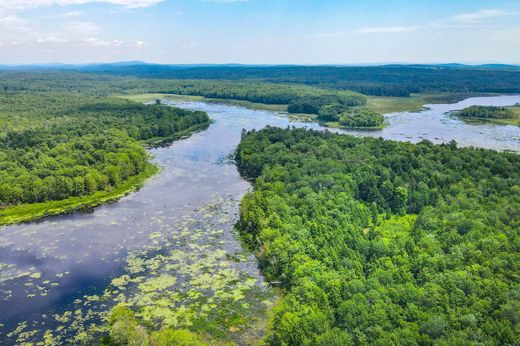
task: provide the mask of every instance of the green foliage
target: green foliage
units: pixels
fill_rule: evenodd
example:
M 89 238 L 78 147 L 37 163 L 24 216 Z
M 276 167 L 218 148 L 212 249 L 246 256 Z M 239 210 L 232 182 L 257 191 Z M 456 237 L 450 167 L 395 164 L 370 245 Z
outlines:
M 341 90 L 303 85 L 283 83 L 270 83 L 263 81 L 243 81 L 208 80 L 140 79 L 129 77 L 118 77 L 107 75 L 101 75 L 77 73 L 59 73 L 55 72 L 43 73 L 0 73 L 4 87 L 0 92 L 7 95 L 24 93 L 45 92 L 78 92 L 89 95 L 103 95 L 149 93 L 201 96 L 214 99 L 228 99 L 278 105 L 289 105 L 289 113 L 305 113 L 316 114 L 323 105 L 333 103 L 339 103 L 351 106 L 365 105 L 366 99 L 363 95 L 353 92 Z
M 379 128 L 383 126 L 384 122 L 384 116 L 376 112 L 372 111 L 368 109 L 356 109 L 341 113 L 339 120 L 340 127 L 351 128 Z
M 129 308 L 120 304 L 114 308 L 109 319 L 110 332 L 108 337 L 104 338 L 102 344 L 108 346 L 200 346 L 209 345 L 198 335 L 186 330 L 177 330 L 165 329 L 149 333 L 144 326 L 140 325 L 133 311 Z
M 150 337 L 150 345 L 153 346 L 202 346 L 209 345 L 203 341 L 201 337 L 196 334 L 186 330 L 171 330 L 167 329 L 157 332 L 153 332 Z
M 97 192 L 114 189 L 130 178 L 145 171 L 148 155 L 138 141 L 151 139 L 156 137 L 165 138 L 184 131 L 197 124 L 208 123 L 209 119 L 204 112 L 190 112 L 160 105 L 144 105 L 120 99 L 83 96 L 75 94 L 17 94 L 0 97 L 0 119 L 4 125 L 0 132 L 0 207 L 61 200 L 71 197 L 91 195 Z
M 112 75 L 114 79 L 123 79 L 122 76 L 128 76 L 157 79 L 210 80 L 227 80 L 257 82 L 288 83 L 346 90 L 353 90 L 367 95 L 386 96 L 408 96 L 412 93 L 447 92 L 462 92 L 519 93 L 520 89 L 518 82 L 520 71 L 510 68 L 497 69 L 491 66 L 421 65 L 356 66 L 191 66 L 187 67 L 158 65 L 146 65 L 124 66 L 105 65 L 105 66 L 88 66 L 80 70 L 86 71 L 82 85 L 87 87 L 96 76 L 95 72 L 104 74 L 104 80 L 108 79 L 107 75 Z M 135 78 L 129 78 L 128 86 L 139 85 L 139 80 Z M 74 81 L 74 73 L 69 72 L 71 81 Z M 111 88 L 118 88 L 112 83 Z
M 416 144 L 355 137 L 298 129 L 269 128 L 245 134 L 235 156 L 241 173 L 254 180 L 254 191 L 246 195 L 242 201 L 239 227 L 246 241 L 253 247 L 266 278 L 286 291 L 286 295 L 273 312 L 265 342 L 272 345 L 361 344 L 445 344 L 490 344 L 513 345 L 517 340 L 519 289 L 517 275 L 520 258 L 517 239 L 520 226 L 520 158 L 516 155 L 480 149 L 457 148 L 455 143 L 438 146 L 426 141 Z
M 348 95 L 334 94 L 328 95 L 324 95 L 309 97 L 305 97 L 301 96 L 291 100 L 288 103 L 288 113 L 320 114 L 318 115 L 332 114 L 341 108 L 346 109 L 349 107 L 364 105 L 366 102 L 365 98 L 359 95 L 352 94 Z
M 514 117 L 514 114 L 512 110 L 505 107 L 487 106 L 470 106 L 460 111 L 456 112 L 457 115 L 464 118 L 490 119 L 510 119 Z
M 330 122 L 332 122 L 339 121 L 341 114 L 345 112 L 348 108 L 348 107 L 343 104 L 339 103 L 331 103 L 333 104 L 328 104 L 320 108 L 319 113 L 317 119 L 321 121 Z
M 384 122 L 384 116 L 376 112 L 366 108 L 349 109 L 346 105 L 336 103 L 334 104 L 329 104 L 321 107 L 317 119 L 324 122 L 331 123 L 339 123 L 340 127 L 347 128 L 379 128 L 383 126 Z

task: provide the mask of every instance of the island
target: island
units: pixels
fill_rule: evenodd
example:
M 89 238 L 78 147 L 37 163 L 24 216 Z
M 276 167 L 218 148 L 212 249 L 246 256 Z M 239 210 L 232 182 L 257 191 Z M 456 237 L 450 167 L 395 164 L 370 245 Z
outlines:
M 516 104 L 515 106 L 506 107 L 490 106 L 471 106 L 455 112 L 454 115 L 467 122 L 489 122 L 501 125 L 520 125 L 520 105 Z

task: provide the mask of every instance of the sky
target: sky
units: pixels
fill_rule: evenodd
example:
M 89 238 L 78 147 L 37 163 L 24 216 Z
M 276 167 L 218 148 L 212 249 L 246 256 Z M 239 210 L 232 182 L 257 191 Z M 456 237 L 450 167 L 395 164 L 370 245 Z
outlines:
M 0 0 L 0 64 L 67 63 L 93 63 L 137 60 L 158 63 L 178 64 L 217 63 L 269 64 L 369 64 L 392 63 L 505 63 L 520 64 L 520 0 L 514 0 L 291 0 Z

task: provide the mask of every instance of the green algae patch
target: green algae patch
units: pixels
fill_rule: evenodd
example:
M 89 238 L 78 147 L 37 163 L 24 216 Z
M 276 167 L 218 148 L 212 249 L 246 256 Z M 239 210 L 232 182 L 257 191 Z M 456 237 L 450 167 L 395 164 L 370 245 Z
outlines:
M 109 191 L 101 191 L 88 196 L 72 197 L 57 201 L 52 201 L 40 203 L 26 204 L 15 206 L 0 210 L 0 225 L 6 225 L 27 222 L 54 215 L 65 214 L 80 210 L 87 210 L 106 203 L 114 202 L 127 195 L 141 188 L 146 180 L 158 172 L 159 169 L 154 164 L 148 164 L 144 172 L 131 177 L 120 185 Z
M 18 344 L 29 342 L 44 345 L 45 340 L 59 344 L 96 344 L 115 333 L 109 319 L 116 306 L 123 306 L 131 310 L 136 322 L 130 331 L 134 335 L 151 337 L 166 330 L 188 332 L 200 337 L 201 342 L 213 345 L 242 344 L 257 344 L 264 332 L 268 311 L 275 300 L 274 292 L 267 287 L 259 273 L 254 255 L 243 250 L 234 237 L 233 227 L 236 222 L 237 201 L 230 198 L 212 198 L 209 203 L 179 218 L 176 224 L 159 223 L 147 232 L 147 243 L 116 260 L 122 264 L 121 272 L 111 278 L 97 293 L 80 297 L 70 306 L 47 317 L 45 322 L 21 322 L 7 336 Z M 33 268 L 21 273 L 33 286 L 26 293 L 35 295 L 32 299 L 52 288 L 52 282 Z M 235 245 L 230 247 L 231 240 Z

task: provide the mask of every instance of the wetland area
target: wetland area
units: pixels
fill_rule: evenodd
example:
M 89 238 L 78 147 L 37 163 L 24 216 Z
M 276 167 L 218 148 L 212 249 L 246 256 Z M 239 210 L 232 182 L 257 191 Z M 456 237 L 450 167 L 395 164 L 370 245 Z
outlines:
M 91 335 L 104 332 L 102 322 L 113 305 L 124 302 L 139 309 L 142 320 L 157 327 L 187 328 L 241 344 L 254 344 L 263 334 L 267 312 L 276 301 L 276 293 L 264 281 L 253 254 L 244 249 L 234 228 L 238 219 L 240 199 L 252 186 L 241 178 L 230 156 L 240 141 L 242 130 L 260 129 L 266 126 L 286 127 L 291 126 L 326 129 L 314 123 L 294 122 L 282 114 L 266 110 L 255 110 L 214 103 L 166 101 L 170 105 L 186 109 L 206 111 L 214 122 L 207 130 L 175 142 L 170 146 L 150 149 L 154 162 L 161 170 L 140 189 L 115 203 L 97 207 L 90 211 L 50 217 L 36 222 L 1 227 L 0 232 L 0 339 L 13 344 L 46 340 L 61 343 L 88 341 Z M 336 132 L 415 142 L 426 140 L 444 144 L 454 139 L 460 146 L 471 146 L 520 152 L 520 127 L 488 124 L 466 124 L 449 113 L 473 105 L 507 106 L 520 102 L 520 96 L 473 97 L 454 104 L 427 105 L 422 112 L 403 112 L 386 115 L 387 126 L 382 130 L 366 132 L 329 129 Z

